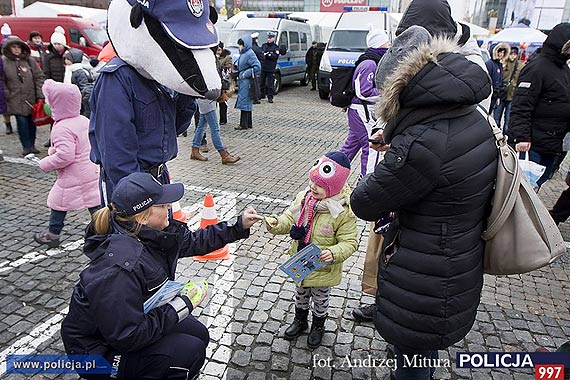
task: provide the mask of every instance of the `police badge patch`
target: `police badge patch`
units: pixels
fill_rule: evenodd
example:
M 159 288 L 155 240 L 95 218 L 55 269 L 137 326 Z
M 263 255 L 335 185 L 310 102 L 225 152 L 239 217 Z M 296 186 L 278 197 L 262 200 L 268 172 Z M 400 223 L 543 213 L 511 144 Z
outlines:
M 204 8 L 202 0 L 187 0 L 187 4 L 191 12 L 194 16 L 198 18 L 202 16 L 204 9 Z

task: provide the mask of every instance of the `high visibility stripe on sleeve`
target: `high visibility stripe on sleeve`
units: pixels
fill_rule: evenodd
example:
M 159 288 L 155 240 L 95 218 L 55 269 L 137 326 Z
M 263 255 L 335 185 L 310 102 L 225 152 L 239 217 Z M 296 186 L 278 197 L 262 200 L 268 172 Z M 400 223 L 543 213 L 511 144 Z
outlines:
M 168 302 L 168 304 L 172 306 L 174 308 L 178 315 L 178 320 L 180 321 L 188 317 L 190 313 L 188 308 L 186 304 L 183 299 L 179 297 L 175 297 L 175 298 Z

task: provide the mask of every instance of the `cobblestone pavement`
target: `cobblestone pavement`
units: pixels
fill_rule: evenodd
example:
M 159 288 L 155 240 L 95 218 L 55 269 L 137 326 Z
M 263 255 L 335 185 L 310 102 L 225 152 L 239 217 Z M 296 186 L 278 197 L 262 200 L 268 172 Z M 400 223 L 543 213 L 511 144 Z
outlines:
M 250 238 L 232 245 L 233 259 L 227 261 L 202 263 L 188 259 L 180 260 L 179 279 L 206 278 L 214 287 L 204 306 L 194 311 L 209 328 L 212 337 L 201 379 L 259 380 L 264 379 L 388 379 L 389 369 L 363 366 L 349 367 L 345 359 L 385 358 L 385 343 L 375 331 L 372 324 L 357 324 L 351 318 L 351 309 L 374 300 L 361 294 L 360 285 L 367 236 L 364 223 L 359 222 L 360 250 L 345 263 L 345 275 L 341 285 L 333 289 L 329 317 L 322 347 L 312 351 L 306 347 L 306 335 L 290 342 L 282 338 L 283 331 L 293 318 L 293 284 L 278 269 L 289 246 L 289 237 L 273 237 L 258 225 L 254 227 Z M 222 165 L 217 153 L 210 151 L 208 163 L 190 160 L 191 136 L 179 138 L 180 154 L 170 165 L 174 179 L 185 184 L 188 190 L 180 203 L 190 216 L 192 226 L 199 220 L 199 208 L 206 192 L 213 192 L 220 219 L 226 219 L 252 205 L 259 213 L 278 213 L 283 211 L 297 192 L 307 184 L 307 171 L 317 157 L 341 144 L 347 132 L 345 114 L 318 99 L 316 93 L 295 85 L 284 88 L 271 105 L 265 102 L 255 108 L 253 130 L 234 131 L 240 115 L 230 106 L 229 124 L 222 127 L 222 137 L 230 152 L 241 156 L 242 160 L 234 166 Z M 17 134 L 6 136 L 0 124 L 0 148 L 5 152 L 0 167 L 0 361 L 9 353 L 61 353 L 63 349 L 58 326 L 65 313 L 72 288 L 87 260 L 81 253 L 82 234 L 88 219 L 87 210 L 68 213 L 61 249 L 46 250 L 33 242 L 32 233 L 47 227 L 49 210 L 45 204 L 47 194 L 55 178 L 53 173 L 44 173 L 19 156 L 20 150 Z M 439 369 L 435 376 L 442 379 L 533 379 L 532 371 L 482 370 L 455 370 L 455 353 L 465 351 L 533 351 L 539 344 L 553 350 L 570 337 L 570 259 L 567 255 L 550 267 L 524 275 L 501 277 L 487 276 L 475 325 L 466 338 L 440 354 L 440 358 L 451 358 L 453 367 Z M 552 205 L 565 186 L 561 175 L 557 174 L 540 192 L 546 205 Z M 331 358 L 336 367 L 315 365 L 316 359 Z M 49 131 L 45 128 L 39 128 L 38 147 L 47 139 Z M 33 378 L 77 378 L 73 376 L 38 375 Z M 564 224 L 562 230 L 566 240 L 570 240 L 570 229 Z M 354 185 L 357 170 L 353 170 L 350 181 Z

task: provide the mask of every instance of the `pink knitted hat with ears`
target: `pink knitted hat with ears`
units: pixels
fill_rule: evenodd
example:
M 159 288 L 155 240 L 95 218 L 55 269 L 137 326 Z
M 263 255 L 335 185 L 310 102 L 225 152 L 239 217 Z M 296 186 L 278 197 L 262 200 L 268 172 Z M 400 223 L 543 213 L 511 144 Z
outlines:
M 336 151 L 326 153 L 326 154 L 319 159 L 309 171 L 309 178 L 316 184 L 326 190 L 327 199 L 340 193 L 346 182 L 350 173 L 350 161 L 344 153 Z

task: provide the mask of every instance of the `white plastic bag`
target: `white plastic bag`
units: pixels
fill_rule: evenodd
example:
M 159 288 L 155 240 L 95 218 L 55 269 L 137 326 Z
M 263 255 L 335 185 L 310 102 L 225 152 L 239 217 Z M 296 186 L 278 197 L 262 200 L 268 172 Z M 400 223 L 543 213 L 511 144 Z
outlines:
M 529 153 L 525 152 L 525 159 L 519 159 L 520 168 L 521 168 L 529 182 L 532 188 L 536 188 L 538 179 L 542 176 L 545 171 L 546 167 L 539 164 L 529 159 Z

